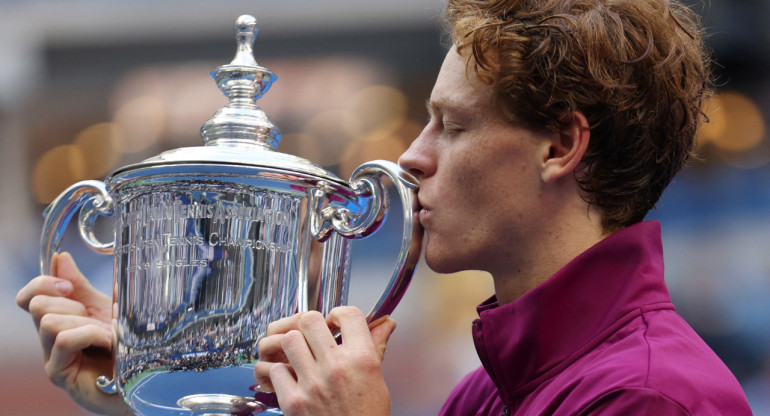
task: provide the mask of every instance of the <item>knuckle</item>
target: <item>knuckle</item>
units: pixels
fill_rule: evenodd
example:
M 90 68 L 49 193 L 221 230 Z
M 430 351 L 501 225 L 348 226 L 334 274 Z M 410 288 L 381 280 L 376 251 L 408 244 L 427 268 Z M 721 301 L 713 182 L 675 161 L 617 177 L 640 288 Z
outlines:
M 63 351 L 67 351 L 71 350 L 71 346 L 73 342 L 73 338 L 68 331 L 62 331 L 55 335 L 54 348 L 56 348 Z
M 41 332 L 50 333 L 55 332 L 58 327 L 61 320 L 59 316 L 55 314 L 48 313 L 41 316 L 39 322 Z
M 343 306 L 335 308 L 338 315 L 342 316 L 351 317 L 363 317 L 363 313 L 358 307 L 354 306 Z
M 258 383 L 256 387 L 259 390 L 268 390 L 272 391 L 272 385 L 270 381 L 269 374 L 270 367 L 266 366 L 262 363 L 257 362 L 255 366 L 254 376 L 257 383 Z
M 381 367 L 381 362 L 378 357 L 373 354 L 363 354 L 359 359 L 358 366 L 365 372 L 371 373 L 372 372 L 380 371 Z
M 300 328 L 304 328 L 314 323 L 321 322 L 326 322 L 323 316 L 320 312 L 316 311 L 310 311 L 303 314 L 299 317 L 299 324 Z
M 272 337 L 262 339 L 257 346 L 257 350 L 260 361 L 267 362 L 275 362 L 283 360 L 283 353 L 281 343 L 280 336 L 270 336 Z
M 283 351 L 287 353 L 292 350 L 296 344 L 297 340 L 297 331 L 290 331 L 282 336 L 280 340 L 280 346 Z
M 267 371 L 268 376 L 271 380 L 277 376 L 281 366 L 285 365 L 283 364 L 280 363 L 273 365 L 268 368 Z
M 281 345 L 283 349 L 288 349 L 295 345 L 300 341 L 304 341 L 304 337 L 300 331 L 296 330 L 292 330 L 283 335 L 281 341 Z
M 48 307 L 49 303 L 49 297 L 37 295 L 30 300 L 28 304 L 28 312 L 34 316 L 43 316 Z
M 23 309 L 28 310 L 29 303 L 33 297 L 39 294 L 41 283 L 43 276 L 38 276 L 32 280 L 26 285 L 18 291 L 15 300 L 17 305 Z
M 323 390 L 323 388 L 320 382 L 314 378 L 310 377 L 305 379 L 303 383 L 304 389 L 309 397 L 318 397 Z
M 337 359 L 331 360 L 328 364 L 328 368 L 329 374 L 331 379 L 339 381 L 347 379 L 349 369 L 347 364 L 344 360 Z
M 305 386 L 306 397 L 311 398 L 323 398 L 327 397 L 325 386 L 318 380 L 313 380 L 306 383 Z
M 62 376 L 57 370 L 52 367 L 54 367 L 51 361 L 45 362 L 44 369 L 46 374 L 49 379 L 53 384 L 58 386 L 63 387 Z
M 296 327 L 298 321 L 302 314 L 302 313 L 279 319 L 268 324 L 267 331 L 267 335 L 273 335 L 287 332 L 287 330 L 291 329 Z
M 281 403 L 281 409 L 285 411 L 285 414 L 307 414 L 310 412 L 312 403 L 309 389 L 304 391 L 299 391 L 293 394 L 287 395 L 284 403 Z
M 277 322 L 276 323 L 275 321 L 268 324 L 266 334 L 269 335 L 267 336 L 272 335 L 276 332 Z
M 15 298 L 15 301 L 17 305 L 23 309 L 27 310 L 28 305 L 27 302 L 27 297 L 26 293 L 23 288 L 17 294 Z
M 257 346 L 257 351 L 260 352 L 260 353 L 269 348 L 269 343 L 268 345 L 267 337 L 264 337 L 258 341 Z
M 298 396 L 293 396 L 295 397 L 290 398 L 286 404 L 282 405 L 282 409 L 285 409 L 287 414 L 302 414 L 306 412 L 308 408 L 307 400 L 305 400 Z

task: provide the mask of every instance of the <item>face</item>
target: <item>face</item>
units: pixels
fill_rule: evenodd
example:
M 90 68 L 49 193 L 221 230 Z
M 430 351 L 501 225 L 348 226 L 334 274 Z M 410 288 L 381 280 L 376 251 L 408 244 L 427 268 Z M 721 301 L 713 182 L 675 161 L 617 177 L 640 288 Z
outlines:
M 543 230 L 540 167 L 549 143 L 547 133 L 537 133 L 514 125 L 493 110 L 492 91 L 471 77 L 466 77 L 466 60 L 453 49 L 446 55 L 428 104 L 430 120 L 421 133 L 399 160 L 400 165 L 420 180 L 418 198 L 422 208 L 419 215 L 420 221 L 426 232 L 425 259 L 433 270 L 443 273 L 474 269 L 487 271 L 495 275 L 520 268 L 527 258 L 528 240 Z

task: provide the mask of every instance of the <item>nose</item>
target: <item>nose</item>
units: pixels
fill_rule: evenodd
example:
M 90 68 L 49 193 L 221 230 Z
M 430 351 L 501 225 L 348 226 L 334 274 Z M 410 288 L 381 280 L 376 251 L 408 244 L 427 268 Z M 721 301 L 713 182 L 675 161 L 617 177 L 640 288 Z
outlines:
M 416 139 L 411 144 L 407 150 L 399 157 L 398 162 L 402 169 L 419 179 L 432 175 L 435 171 L 436 164 L 435 157 L 435 153 L 432 148 L 427 137 L 427 126 Z

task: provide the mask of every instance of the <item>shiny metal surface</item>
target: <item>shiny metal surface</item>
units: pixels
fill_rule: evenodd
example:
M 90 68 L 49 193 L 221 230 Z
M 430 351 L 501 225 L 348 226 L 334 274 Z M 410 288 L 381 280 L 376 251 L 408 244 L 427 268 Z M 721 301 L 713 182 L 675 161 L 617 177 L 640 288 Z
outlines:
M 107 254 L 111 253 L 111 243 L 102 244 L 96 241 L 91 229 L 92 221 L 84 219 L 87 212 L 96 215 L 99 210 L 109 217 L 113 212 L 113 202 L 103 182 L 90 180 L 77 183 L 69 187 L 56 198 L 43 213 L 44 221 L 41 241 L 40 268 L 41 274 L 51 274 L 51 262 L 53 255 L 58 249 L 66 227 L 73 215 L 83 208 L 80 215 L 81 221 L 81 235 L 87 243 L 94 243 L 93 247 L 98 251 Z
M 177 404 L 181 407 L 190 411 L 192 416 L 221 415 L 240 415 L 245 416 L 263 413 L 268 407 L 252 398 L 227 395 L 207 394 L 187 396 L 179 399 Z
M 100 378 L 99 388 L 106 392 L 118 391 L 133 411 L 141 415 L 242 414 L 264 410 L 259 403 L 240 399 L 252 395 L 253 365 L 258 359 L 257 344 L 270 322 L 300 311 L 317 310 L 325 314 L 333 308 L 347 303 L 352 239 L 365 237 L 375 232 L 386 218 L 389 200 L 382 184 L 383 176 L 392 181 L 402 201 L 404 234 L 395 270 L 381 298 L 369 314 L 370 323 L 392 312 L 408 285 L 421 247 L 422 232 L 413 220 L 414 191 L 418 182 L 391 161 L 366 162 L 353 173 L 349 184 L 304 159 L 272 151 L 281 135 L 254 102 L 276 78 L 250 58 L 256 20 L 241 16 L 236 25 L 238 52 L 234 61 L 211 74 L 231 101 L 201 128 L 205 146 L 168 152 L 143 162 L 116 170 L 104 182 L 84 181 L 70 187 L 48 207 L 41 243 L 41 273 L 50 273 L 51 259 L 72 216 L 80 210 L 79 230 L 86 244 L 102 253 L 114 255 L 114 320 L 116 327 L 114 388 L 106 378 Z M 93 224 L 100 215 L 114 218 L 114 242 L 102 243 L 93 236 Z M 280 414 L 280 410 L 268 409 L 265 414 Z

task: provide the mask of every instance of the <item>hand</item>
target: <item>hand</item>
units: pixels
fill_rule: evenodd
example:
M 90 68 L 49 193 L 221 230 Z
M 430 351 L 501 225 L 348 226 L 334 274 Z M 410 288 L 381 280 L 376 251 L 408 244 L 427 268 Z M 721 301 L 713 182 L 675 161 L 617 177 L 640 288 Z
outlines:
M 52 276 L 39 275 L 18 292 L 16 299 L 18 305 L 30 313 L 38 330 L 43 349 L 45 370 L 52 382 L 67 391 L 79 405 L 93 412 L 115 415 L 131 414 L 119 395 L 108 395 L 98 390 L 95 383 L 97 376 L 113 374 L 114 362 L 111 350 L 113 340 L 112 317 L 112 298 L 96 290 L 79 271 L 71 255 L 64 253 L 55 255 L 52 262 Z
M 307 312 L 274 322 L 268 328 L 268 336 L 261 340 L 258 347 L 260 360 L 255 367 L 255 377 L 261 389 L 275 391 L 281 408 L 287 416 L 318 415 L 389 415 L 389 394 L 383 378 L 381 366 L 387 342 L 396 325 L 392 319 L 383 319 L 368 326 L 361 311 L 354 307 L 340 307 L 332 310 L 326 320 L 319 312 Z M 342 343 L 338 344 L 332 332 L 337 329 L 341 331 Z

